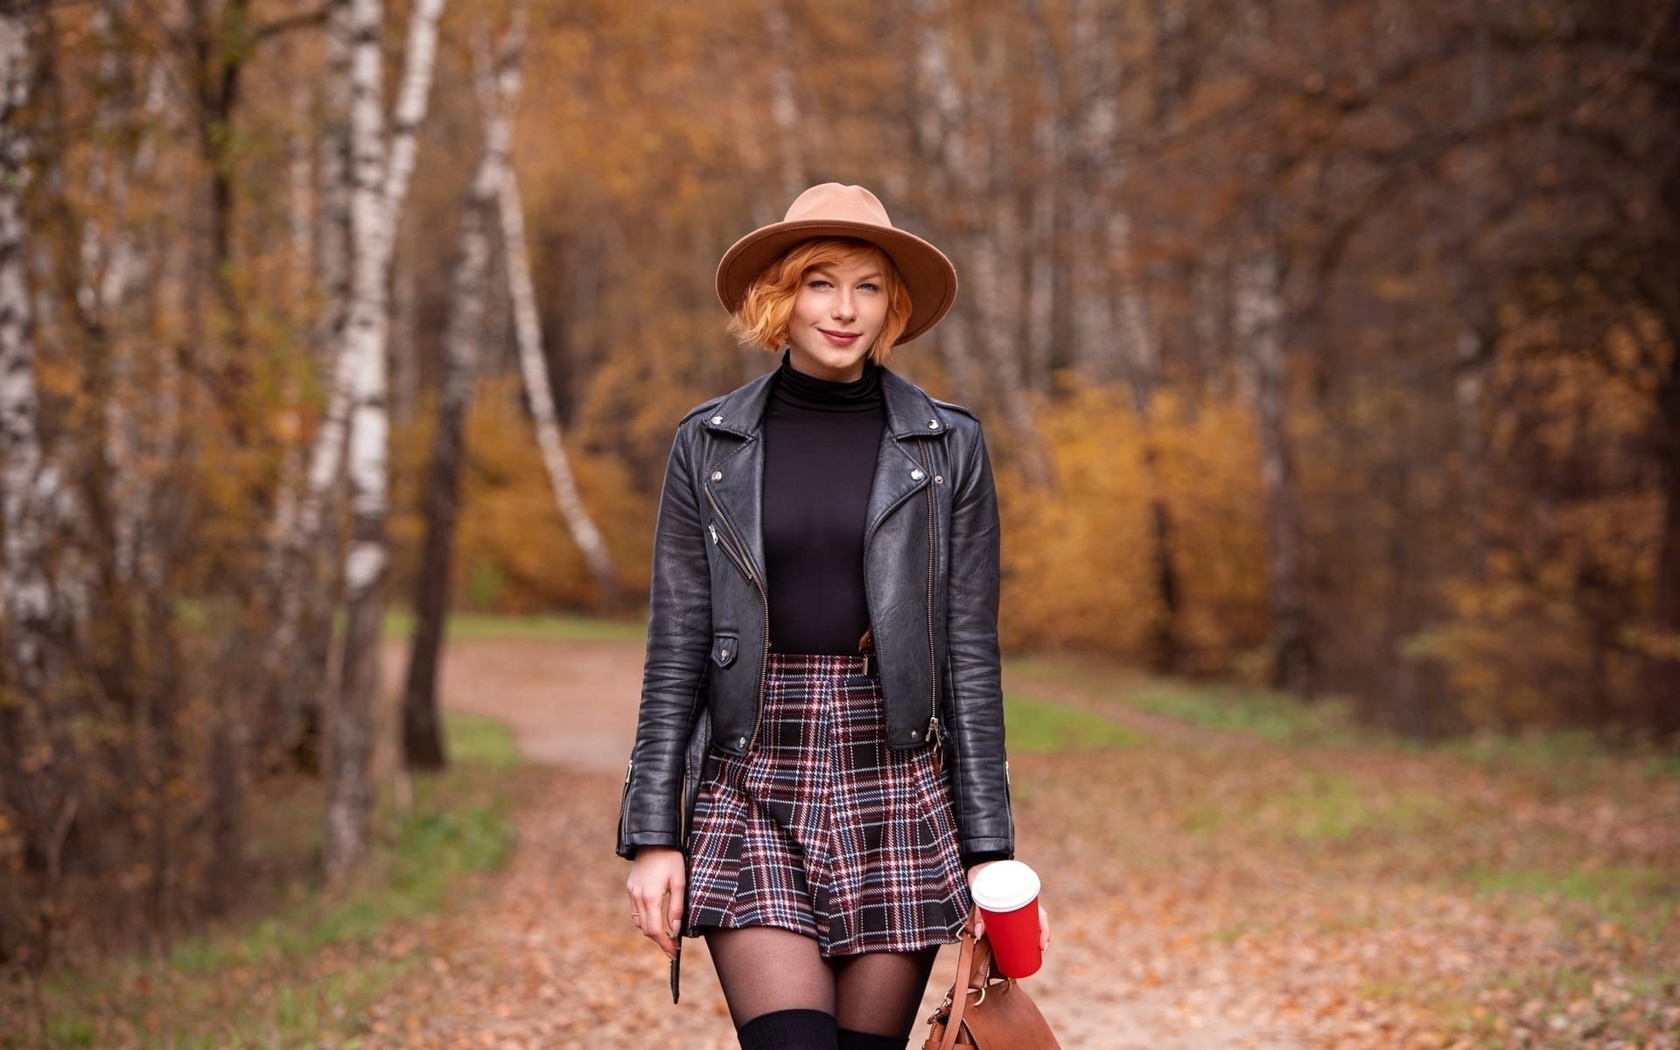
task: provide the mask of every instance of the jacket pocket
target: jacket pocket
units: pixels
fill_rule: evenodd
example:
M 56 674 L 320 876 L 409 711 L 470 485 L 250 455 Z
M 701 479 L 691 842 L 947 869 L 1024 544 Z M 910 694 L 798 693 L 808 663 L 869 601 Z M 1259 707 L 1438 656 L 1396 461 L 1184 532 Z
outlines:
M 718 632 L 714 636 L 711 652 L 711 660 L 720 668 L 727 668 L 737 659 L 739 647 L 737 632 Z

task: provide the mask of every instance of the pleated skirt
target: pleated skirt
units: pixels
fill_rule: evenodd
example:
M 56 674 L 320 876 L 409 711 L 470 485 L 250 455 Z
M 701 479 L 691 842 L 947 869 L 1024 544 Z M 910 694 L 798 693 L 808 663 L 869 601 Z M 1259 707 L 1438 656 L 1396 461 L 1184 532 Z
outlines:
M 949 789 L 928 748 L 896 752 L 887 747 L 885 705 L 878 678 L 865 674 L 862 656 L 771 654 L 756 747 L 743 756 L 714 755 L 696 798 L 691 837 L 686 930 L 692 937 L 709 928 L 777 927 L 814 937 L 825 958 L 872 952 L 908 952 L 956 941 L 970 905 L 960 860 Z

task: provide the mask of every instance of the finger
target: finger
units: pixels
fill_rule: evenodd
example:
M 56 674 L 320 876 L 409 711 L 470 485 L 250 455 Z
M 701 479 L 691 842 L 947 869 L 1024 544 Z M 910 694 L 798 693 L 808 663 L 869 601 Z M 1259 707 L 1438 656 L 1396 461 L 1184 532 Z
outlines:
M 659 924 L 660 905 L 659 900 L 644 889 L 633 896 L 631 910 L 632 921 L 638 930 L 651 937 Z
M 1040 929 L 1040 946 L 1041 952 L 1047 949 L 1050 938 L 1050 922 L 1047 911 L 1041 904 L 1038 909 L 1038 914 Z
M 669 905 L 666 914 L 666 926 L 672 936 L 679 936 L 681 931 L 685 904 L 683 888 L 674 886 L 668 897 Z

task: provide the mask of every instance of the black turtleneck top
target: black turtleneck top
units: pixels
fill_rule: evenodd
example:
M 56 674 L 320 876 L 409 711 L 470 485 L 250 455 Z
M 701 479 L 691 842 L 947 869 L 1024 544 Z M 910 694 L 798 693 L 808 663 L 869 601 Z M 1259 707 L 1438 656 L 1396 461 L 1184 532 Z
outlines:
M 870 620 L 863 585 L 863 547 L 867 505 L 886 419 L 878 366 L 866 364 L 863 376 L 850 384 L 827 381 L 796 371 L 784 355 L 762 421 L 765 444 L 762 520 L 768 591 L 771 648 L 782 653 L 854 654 Z

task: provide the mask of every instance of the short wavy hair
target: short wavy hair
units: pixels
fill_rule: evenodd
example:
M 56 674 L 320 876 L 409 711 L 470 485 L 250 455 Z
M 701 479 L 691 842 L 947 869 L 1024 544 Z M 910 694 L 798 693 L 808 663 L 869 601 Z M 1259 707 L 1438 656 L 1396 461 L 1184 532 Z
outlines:
M 868 352 L 868 359 L 878 365 L 885 365 L 896 342 L 906 328 L 913 308 L 908 288 L 890 257 L 873 243 L 849 238 L 820 238 L 798 243 L 765 269 L 748 288 L 730 322 L 728 330 L 742 342 L 772 352 L 781 351 L 789 342 L 789 327 L 794 300 L 807 273 L 815 267 L 864 260 L 878 266 L 887 300 L 887 313 L 881 330 Z

